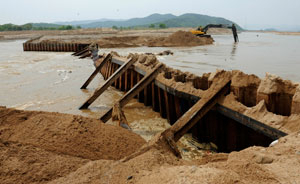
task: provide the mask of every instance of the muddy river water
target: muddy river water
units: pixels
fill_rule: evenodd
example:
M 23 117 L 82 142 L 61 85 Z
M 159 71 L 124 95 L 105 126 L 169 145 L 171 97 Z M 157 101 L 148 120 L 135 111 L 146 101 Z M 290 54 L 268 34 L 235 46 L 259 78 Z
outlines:
M 22 47 L 22 43 L 26 40 L 17 40 L 19 41 L 0 42 L 0 105 L 10 107 L 14 107 L 19 109 L 51 111 L 66 113 L 77 114 L 90 117 L 98 118 L 110 108 L 116 100 L 120 98 L 123 93 L 118 91 L 111 87 L 104 93 L 92 104 L 88 110 L 81 111 L 77 109 L 92 93 L 96 88 L 104 82 L 103 78 L 99 74 L 89 86 L 87 90 L 80 90 L 81 86 L 93 71 L 94 67 L 90 59 L 81 59 L 71 56 L 71 53 L 31 52 L 23 52 Z M 253 73 L 262 78 L 267 72 L 281 76 L 282 78 L 300 82 L 300 36 L 294 36 L 270 34 L 266 33 L 251 33 L 247 32 L 239 35 L 241 41 L 237 44 L 233 44 L 233 39 L 231 35 L 221 35 L 213 36 L 215 40 L 214 45 L 184 48 L 149 48 L 145 47 L 133 48 L 107 49 L 101 49 L 100 53 L 105 52 L 116 51 L 121 55 L 126 55 L 131 52 L 136 53 L 143 53 L 148 52 L 157 53 L 166 50 L 171 50 L 175 54 L 168 56 L 159 56 L 158 59 L 169 66 L 184 71 L 188 71 L 200 75 L 206 72 L 213 72 L 217 69 L 233 70 L 237 69 L 249 74 Z M 149 107 L 145 107 L 133 99 L 125 108 L 125 114 L 133 130 L 147 139 L 156 133 L 168 127 L 167 121 L 161 118 L 158 113 L 153 112 Z

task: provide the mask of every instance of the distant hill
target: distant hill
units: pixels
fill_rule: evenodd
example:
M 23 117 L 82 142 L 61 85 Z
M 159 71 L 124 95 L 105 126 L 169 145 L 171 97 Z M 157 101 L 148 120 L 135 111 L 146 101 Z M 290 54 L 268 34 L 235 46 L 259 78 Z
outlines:
M 0 31 L 15 31 L 32 30 L 67 30 L 78 29 L 81 27 L 74 27 L 70 25 L 61 25 L 45 23 L 26 23 L 28 24 L 20 25 L 10 24 L 6 24 L 0 25 Z
M 98 22 L 113 21 L 125 21 L 120 19 L 121 20 L 108 19 L 104 18 L 102 19 L 92 20 L 88 20 L 74 21 L 58 22 L 54 22 L 54 24 L 65 25 L 69 25 L 76 26 L 86 24 L 96 23 Z
M 233 22 L 224 18 L 219 17 L 215 17 L 204 15 L 198 14 L 194 14 L 188 13 L 190 14 L 184 14 L 180 16 L 161 22 L 161 23 L 166 25 L 168 27 L 196 27 L 200 26 L 200 25 L 204 27 L 205 26 L 208 24 L 228 24 L 230 25 L 235 22 Z M 237 28 L 241 30 L 242 28 L 238 25 L 237 24 Z M 161 24 L 159 23 L 158 23 L 156 24 Z
M 161 22 L 177 17 L 171 14 L 152 14 L 152 15 L 142 18 L 133 18 L 128 20 L 118 21 L 107 21 L 95 22 L 87 24 L 80 24 L 81 27 L 86 28 L 107 27 L 111 27 L 113 26 L 122 27 L 132 27 L 142 25 L 154 24 L 158 22 Z
M 75 21 L 67 22 L 45 23 L 29 23 L 21 26 L 10 24 L 1 25 L 0 31 L 9 30 L 53 30 L 58 29 L 62 30 L 69 29 L 82 28 L 86 28 L 113 27 L 125 27 L 123 28 L 129 27 L 133 28 L 138 27 L 142 28 L 151 26 L 156 28 L 161 27 L 158 25 L 165 25 L 163 27 L 193 27 L 204 26 L 208 24 L 232 24 L 233 22 L 224 18 L 191 13 L 184 14 L 179 16 L 177 16 L 170 14 L 156 14 L 158 13 L 142 18 L 134 18 L 126 20 L 115 20 L 107 19 L 89 20 Z M 240 26 L 236 24 L 236 25 L 239 30 L 243 30 Z
M 214 17 L 205 15 L 189 13 L 188 14 L 184 14 L 179 16 L 177 16 L 170 14 L 153 14 L 149 16 L 142 18 L 135 18 L 127 20 L 113 20 L 93 22 L 94 21 L 89 21 L 89 23 L 79 24 L 75 25 L 79 25 L 83 28 L 87 28 L 108 27 L 116 26 L 119 27 L 147 27 L 152 24 L 154 24 L 157 28 L 159 24 L 164 24 L 168 27 L 193 27 L 204 26 L 208 24 L 232 24 L 233 22 L 229 20 L 219 17 Z M 237 24 L 237 28 L 241 30 L 242 28 L 238 25 Z M 75 22 L 70 22 L 68 23 L 72 23 L 70 25 Z M 67 24 L 67 22 L 64 22 L 64 24 Z

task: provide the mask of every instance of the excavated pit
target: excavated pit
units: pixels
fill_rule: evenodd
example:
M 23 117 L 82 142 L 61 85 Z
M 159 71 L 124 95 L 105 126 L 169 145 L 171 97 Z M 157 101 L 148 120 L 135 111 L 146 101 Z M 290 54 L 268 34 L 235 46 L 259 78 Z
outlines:
M 239 71 L 234 71 L 232 72 L 233 74 L 232 81 L 231 90 L 236 97 L 237 97 L 237 101 L 248 107 L 252 107 L 256 105 L 257 103 L 257 92 L 260 82 L 261 84 L 261 79 L 254 75 L 248 75 L 243 73 Z
M 207 113 L 191 130 L 192 136 L 200 142 L 203 143 L 208 143 L 213 142 L 217 147 L 217 152 L 229 153 L 233 151 L 239 151 L 252 146 L 259 146 L 268 147 L 273 140 L 274 140 L 241 124 L 240 123 L 229 118 L 221 114 L 214 110 Z
M 209 87 L 208 78 L 207 76 L 203 76 L 201 77 L 196 77 L 193 81 L 193 87 L 196 89 L 207 90 Z
M 254 118 L 266 126 L 276 129 L 280 129 L 289 133 L 289 129 L 284 126 L 290 121 L 289 116 L 292 109 L 293 97 L 296 91 L 297 84 L 294 84 L 289 81 L 278 80 L 276 81 L 283 81 L 280 88 L 277 87 L 276 96 L 272 97 L 273 93 L 262 93 L 266 91 L 262 86 L 268 86 L 268 78 L 263 80 L 254 75 L 248 75 L 238 71 L 233 71 L 229 72 L 232 80 L 230 89 L 231 93 L 223 100 L 222 105 L 231 109 L 238 113 Z M 214 73 L 210 73 L 199 76 L 186 72 L 185 73 L 165 66 L 164 71 L 149 85 L 136 96 L 139 102 L 143 103 L 147 106 L 151 106 L 154 111 L 159 112 L 161 117 L 167 119 L 171 126 L 186 112 L 195 104 L 213 83 L 215 79 L 220 78 L 225 71 L 218 71 Z M 239 151 L 251 146 L 267 146 L 273 141 L 278 139 L 264 133 L 264 130 L 258 131 L 252 127 L 235 120 L 234 117 L 227 116 L 217 111 L 215 107 L 207 113 L 190 131 L 193 138 L 203 143 L 213 143 L 218 147 L 217 152 L 223 152 L 228 153 L 234 151 Z M 130 71 L 127 77 L 122 77 L 114 83 L 115 87 L 123 91 L 127 91 L 122 86 L 127 85 L 127 88 L 132 87 L 139 81 L 140 81 L 147 72 L 151 71 L 158 62 L 154 55 L 133 54 L 129 55 L 138 61 L 133 65 L 135 69 Z M 107 73 L 111 74 L 115 71 L 114 68 L 118 68 L 120 62 L 125 62 L 124 58 L 116 56 L 116 60 L 121 61 L 118 63 L 110 62 L 103 67 L 101 71 L 103 76 L 107 76 Z M 267 111 L 257 110 L 261 103 L 265 104 Z M 271 117 L 277 118 L 277 120 L 264 118 L 266 114 Z M 295 108 L 298 104 L 298 101 L 294 100 Z
M 179 74 L 174 76 L 174 80 L 177 82 L 180 82 L 185 83 L 186 81 L 186 74 Z
M 165 78 L 168 79 L 172 79 L 172 73 L 170 72 L 165 72 L 164 75 Z
M 294 84 L 290 81 L 284 80 L 276 76 L 270 74 L 266 74 L 265 78 L 262 80 L 261 84 L 258 89 L 257 96 L 257 102 L 264 100 L 266 104 L 266 107 L 269 111 L 279 115 L 286 116 L 290 116 L 292 111 L 293 96 L 294 96 L 296 92 L 297 84 Z

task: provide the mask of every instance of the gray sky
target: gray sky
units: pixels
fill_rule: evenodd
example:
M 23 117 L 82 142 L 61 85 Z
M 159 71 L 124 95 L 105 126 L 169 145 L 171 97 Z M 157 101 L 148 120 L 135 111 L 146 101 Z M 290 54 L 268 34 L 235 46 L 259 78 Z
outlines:
M 143 0 L 59 0 L 1 0 L 0 12 L 0 24 L 8 23 L 21 24 L 32 22 L 52 22 L 61 21 L 84 20 L 107 18 L 112 19 L 127 19 L 137 17 L 143 17 L 155 13 L 171 13 L 175 15 L 180 15 L 186 13 L 196 13 L 222 17 L 226 18 L 235 22 L 248 29 L 284 26 L 290 27 L 295 25 L 300 27 L 300 0 L 204 0 L 153 0 L 149 1 Z

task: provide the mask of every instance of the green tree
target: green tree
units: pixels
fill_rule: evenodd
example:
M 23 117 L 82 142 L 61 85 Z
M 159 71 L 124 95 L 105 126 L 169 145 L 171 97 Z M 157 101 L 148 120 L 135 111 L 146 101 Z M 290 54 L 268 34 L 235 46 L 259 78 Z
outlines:
M 67 25 L 66 28 L 66 30 L 72 30 L 74 28 L 70 25 Z
M 163 29 L 167 27 L 166 24 L 160 23 L 159 26 L 159 28 Z
M 79 26 L 76 26 L 77 29 L 81 29 L 81 26 L 77 25 Z
M 23 30 L 32 30 L 33 27 L 31 23 L 27 23 L 29 24 L 25 24 L 22 26 Z
M 155 25 L 154 24 L 150 24 L 149 27 L 150 28 L 155 28 Z
M 112 25 L 112 29 L 116 29 L 117 31 L 118 27 L 114 25 L 113 27 Z

